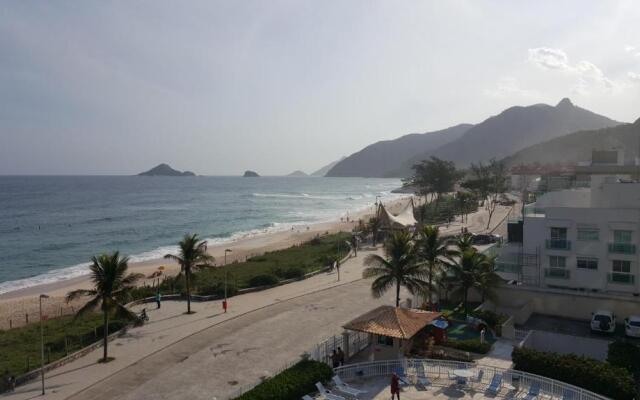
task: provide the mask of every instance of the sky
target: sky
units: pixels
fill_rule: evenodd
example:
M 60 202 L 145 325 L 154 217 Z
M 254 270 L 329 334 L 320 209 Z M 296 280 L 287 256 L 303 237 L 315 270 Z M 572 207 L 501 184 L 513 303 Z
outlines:
M 376 141 L 392 139 L 408 133 L 437 130 L 461 123 L 477 123 L 513 105 L 555 104 L 567 96 L 577 105 L 626 123 L 640 118 L 640 3 L 632 1 L 378 1 L 336 0 L 128 1 L 57 1 L 5 0 L 0 7 L 0 174 L 135 174 L 162 162 L 203 175 L 238 175 L 250 168 L 264 175 L 286 174 L 298 169 L 309 172 Z

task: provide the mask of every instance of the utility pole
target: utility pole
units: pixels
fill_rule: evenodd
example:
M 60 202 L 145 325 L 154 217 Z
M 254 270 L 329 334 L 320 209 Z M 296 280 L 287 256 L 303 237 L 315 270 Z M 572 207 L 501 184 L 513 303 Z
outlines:
M 41 373 L 42 391 L 42 395 L 45 396 L 45 386 L 44 365 L 44 330 L 43 323 L 42 304 L 42 300 L 50 297 L 42 293 L 39 297 L 39 308 L 41 339 Z
M 227 257 L 227 253 L 231 253 L 233 251 L 230 249 L 225 249 L 224 254 L 225 273 L 224 288 L 224 301 L 223 306 L 225 314 L 227 311 L 228 306 L 227 299 L 227 286 L 228 278 Z

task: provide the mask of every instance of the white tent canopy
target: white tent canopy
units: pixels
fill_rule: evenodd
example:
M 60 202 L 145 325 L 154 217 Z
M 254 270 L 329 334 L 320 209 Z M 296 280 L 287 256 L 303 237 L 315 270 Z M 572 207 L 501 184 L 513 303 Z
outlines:
M 417 222 L 414 216 L 414 209 L 413 202 L 411 199 L 399 213 L 395 215 L 390 213 L 381 203 L 378 210 L 378 218 L 381 220 L 383 227 L 393 229 L 405 229 L 409 227 L 415 226 Z

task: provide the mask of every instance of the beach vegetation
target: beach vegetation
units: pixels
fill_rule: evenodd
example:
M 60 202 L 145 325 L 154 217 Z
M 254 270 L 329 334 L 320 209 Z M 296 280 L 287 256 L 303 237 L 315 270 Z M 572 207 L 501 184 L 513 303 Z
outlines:
M 94 289 L 79 289 L 69 292 L 67 296 L 67 302 L 83 297 L 91 297 L 76 313 L 74 319 L 79 318 L 98 309 L 102 312 L 103 320 L 103 362 L 109 361 L 108 352 L 109 319 L 111 314 L 121 320 L 134 321 L 137 317 L 124 305 L 131 299 L 130 292 L 138 279 L 142 278 L 142 274 L 127 274 L 129 257 L 123 257 L 117 252 L 93 257 L 90 267 L 90 276 Z
M 450 222 L 456 215 L 460 215 L 462 219 L 467 215 L 478 210 L 478 203 L 474 194 L 467 193 L 463 195 L 464 201 L 462 204 L 458 194 L 454 195 L 445 194 L 440 196 L 438 203 L 432 202 L 428 202 L 415 208 L 415 218 L 423 224 L 440 224 Z
M 449 247 L 448 242 L 448 238 L 440 235 L 438 226 L 428 225 L 423 227 L 418 233 L 416 246 L 417 250 L 417 255 L 419 262 L 423 263 L 427 277 L 427 284 L 426 288 L 428 296 L 429 308 L 433 303 L 433 293 L 436 289 L 435 280 L 438 274 L 441 273 L 446 264 L 446 262 L 454 253 Z
M 271 286 L 275 285 L 279 283 L 279 277 L 274 274 L 260 274 L 262 275 L 257 275 L 253 277 L 249 280 L 249 285 L 252 287 Z
M 176 261 L 181 267 L 179 277 L 184 275 L 186 297 L 187 301 L 187 314 L 191 314 L 191 285 L 192 275 L 195 270 L 211 266 L 214 260 L 214 258 L 206 252 L 206 241 L 201 241 L 197 234 L 186 234 L 179 243 L 179 255 L 169 254 L 165 255 L 165 259 L 170 259 Z
M 498 161 L 491 159 L 487 165 L 481 162 L 477 164 L 472 164 L 470 170 L 470 178 L 462 182 L 462 186 L 475 193 L 477 198 L 484 202 L 486 201 L 485 207 L 488 212 L 487 229 L 489 228 L 492 217 L 499 202 L 500 197 L 508 190 L 507 169 L 503 162 Z
M 477 288 L 485 295 L 493 294 L 493 289 L 497 286 L 500 281 L 499 276 L 493 272 L 494 259 L 477 251 L 474 247 L 461 251 L 450 260 L 446 262 L 448 273 L 452 275 L 448 279 L 455 284 L 454 289 L 454 293 L 462 294 L 464 313 L 468 314 L 468 293 L 471 288 Z
M 407 179 L 403 182 L 405 186 L 414 187 L 418 195 L 427 196 L 431 195 L 437 211 L 442 194 L 453 192 L 455 185 L 461 177 L 461 173 L 457 170 L 454 162 L 442 160 L 432 155 L 430 158 L 422 161 L 412 166 L 413 172 L 412 176 Z
M 396 307 L 399 307 L 400 299 L 400 288 L 405 287 L 411 294 L 427 292 L 428 282 L 424 279 L 428 278 L 423 266 L 418 263 L 416 248 L 412 235 L 407 232 L 399 231 L 391 234 L 384 245 L 384 256 L 376 254 L 369 254 L 363 262 L 367 266 L 363 272 L 363 278 L 375 278 L 371 285 L 372 296 L 379 298 L 390 289 L 395 288 Z

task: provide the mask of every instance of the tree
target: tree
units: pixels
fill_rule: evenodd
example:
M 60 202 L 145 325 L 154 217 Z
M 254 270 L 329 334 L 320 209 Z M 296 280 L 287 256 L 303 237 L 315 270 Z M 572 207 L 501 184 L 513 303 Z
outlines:
M 468 192 L 462 191 L 457 191 L 455 198 L 457 207 L 459 211 L 459 215 L 461 216 L 461 222 L 465 222 L 465 219 L 468 223 L 468 214 L 470 210 L 475 210 L 474 203 L 477 204 L 473 194 Z
M 451 161 L 445 161 L 433 156 L 428 160 L 424 160 L 419 163 L 415 164 L 412 168 L 414 172 L 412 176 L 404 181 L 404 186 L 412 186 L 416 188 L 416 193 L 423 196 L 427 196 L 428 194 L 435 195 L 436 211 L 440 197 L 444 193 L 452 192 L 455 184 L 460 178 L 460 173 L 456 170 L 455 163 Z
M 475 274 L 475 280 L 474 287 L 481 293 L 481 301 L 483 302 L 487 299 L 495 301 L 497 297 L 495 290 L 500 284 L 502 280 L 499 275 L 494 272 L 495 266 L 495 257 L 485 256 L 485 260 Z
M 445 264 L 445 260 L 449 259 L 453 253 L 448 247 L 447 239 L 439 235 L 439 228 L 436 226 L 425 226 L 419 232 L 419 237 L 417 245 L 417 251 L 418 259 L 426 265 L 428 299 L 430 309 L 433 303 L 433 298 L 432 294 L 435 289 L 434 280 L 435 276 L 439 273 Z
M 458 255 L 463 252 L 467 250 L 473 249 L 473 235 L 470 233 L 465 233 L 457 237 L 455 244 L 458 250 Z
M 419 292 L 424 293 L 428 284 L 424 279 L 425 275 L 423 267 L 416 262 L 416 255 L 415 246 L 410 233 L 404 232 L 394 232 L 387 240 L 385 244 L 385 257 L 375 254 L 371 254 L 366 257 L 364 263 L 367 267 L 363 272 L 363 278 L 377 278 L 371 283 L 372 295 L 376 298 L 381 297 L 384 293 L 395 285 L 396 289 L 396 307 L 399 307 L 400 299 L 400 289 L 403 285 L 412 295 Z
M 206 241 L 201 241 L 197 234 L 186 234 L 179 243 L 179 255 L 168 254 L 163 258 L 174 260 L 181 266 L 181 270 L 180 274 L 184 274 L 187 302 L 187 314 L 192 314 L 190 304 L 192 273 L 197 269 L 210 266 L 214 260 L 212 256 L 206 253 Z
M 507 191 L 507 173 L 506 168 L 502 162 L 491 159 L 488 165 L 483 165 L 481 161 L 478 165 L 472 164 L 471 169 L 472 178 L 464 182 L 463 186 L 477 193 L 478 197 L 487 201 L 486 209 L 489 213 L 486 229 L 490 228 L 491 219 L 497 206 L 499 197 Z
M 491 260 L 483 254 L 478 252 L 474 247 L 460 252 L 453 260 L 447 264 L 448 269 L 453 275 L 453 279 L 457 286 L 457 291 L 462 292 L 465 315 L 468 311 L 468 291 L 473 287 L 477 287 L 480 273 L 492 265 Z
M 92 263 L 90 267 L 92 281 L 95 287 L 89 290 L 83 289 L 74 290 L 68 293 L 66 299 L 69 302 L 83 296 L 92 296 L 90 300 L 76 312 L 74 320 L 91 311 L 100 308 L 103 314 L 103 362 L 108 362 L 108 334 L 109 316 L 111 312 L 118 318 L 132 320 L 137 317 L 123 305 L 130 298 L 130 290 L 134 287 L 135 281 L 142 277 L 142 274 L 127 274 L 128 262 L 128 257 L 121 257 L 117 251 L 111 254 L 104 254 L 92 257 Z

